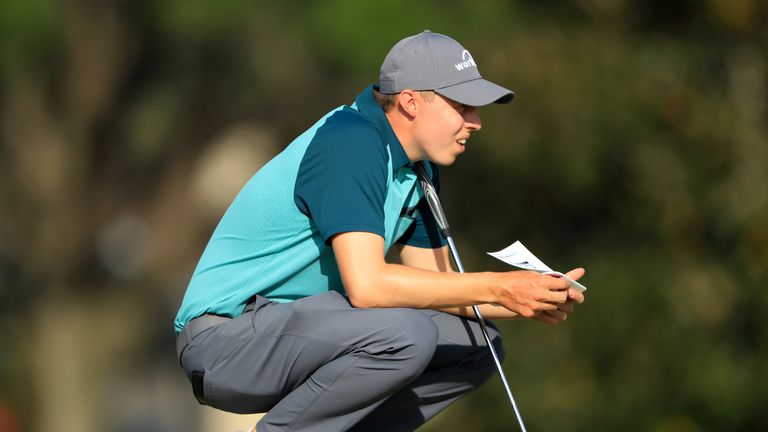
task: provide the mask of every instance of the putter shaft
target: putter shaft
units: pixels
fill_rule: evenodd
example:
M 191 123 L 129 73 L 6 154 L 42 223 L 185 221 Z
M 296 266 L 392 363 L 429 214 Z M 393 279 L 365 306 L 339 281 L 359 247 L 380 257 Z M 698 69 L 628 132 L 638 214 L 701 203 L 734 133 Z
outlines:
M 472 308 L 493 358 L 506 392 L 513 409 L 522 432 L 527 432 L 520 412 L 512 393 L 503 370 L 501 362 L 495 349 L 490 339 L 486 325 L 481 313 L 477 305 L 473 305 Z M 454 242 L 452 236 L 446 236 L 451 255 L 457 268 L 460 273 L 464 273 L 465 271 Z
M 465 271 L 453 239 L 447 219 L 441 205 L 435 189 L 431 182 L 430 177 L 422 162 L 418 162 L 412 166 L 417 175 L 426 199 L 433 215 L 440 228 L 442 234 L 448 243 L 452 258 L 457 269 L 461 273 L 465 273 Z M 477 305 L 473 305 L 472 308 L 492 356 L 508 397 L 516 416 L 519 425 L 522 432 L 527 432 L 520 412 L 515 401 L 508 383 L 497 353 L 490 339 L 486 324 Z

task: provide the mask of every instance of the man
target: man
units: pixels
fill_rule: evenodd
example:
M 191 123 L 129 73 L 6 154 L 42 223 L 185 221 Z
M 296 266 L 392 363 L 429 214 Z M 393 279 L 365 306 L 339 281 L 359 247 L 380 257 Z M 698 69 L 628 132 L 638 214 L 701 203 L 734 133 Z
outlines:
M 552 324 L 563 320 L 584 297 L 560 279 L 525 271 L 461 274 L 451 270 L 448 253 L 411 168 L 415 161 L 425 161 L 436 183 L 438 179 L 436 165 L 451 165 L 463 151 L 471 135 L 481 128 L 478 106 L 511 101 L 513 92 L 482 79 L 470 52 L 448 36 L 425 31 L 396 43 L 383 62 L 378 86 L 366 88 L 353 103 L 330 112 L 255 174 L 235 199 L 217 227 L 193 275 L 175 323 L 178 355 L 200 403 L 237 413 L 267 412 L 255 428 L 259 431 L 402 431 L 415 429 L 463 395 L 480 385 L 496 371 L 470 306 L 477 303 L 486 318 L 532 318 Z M 394 245 L 403 264 L 386 263 L 384 256 Z M 489 327 L 497 351 L 502 349 L 499 332 Z M 568 273 L 575 280 L 584 274 L 580 268 Z

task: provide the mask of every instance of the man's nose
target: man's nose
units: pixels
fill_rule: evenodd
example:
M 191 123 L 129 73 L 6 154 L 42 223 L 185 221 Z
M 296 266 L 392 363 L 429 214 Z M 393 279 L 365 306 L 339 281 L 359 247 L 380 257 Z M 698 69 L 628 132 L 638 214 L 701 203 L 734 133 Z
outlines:
M 467 128 L 471 130 L 480 130 L 482 126 L 479 110 L 477 107 L 469 107 L 464 114 L 464 120 Z

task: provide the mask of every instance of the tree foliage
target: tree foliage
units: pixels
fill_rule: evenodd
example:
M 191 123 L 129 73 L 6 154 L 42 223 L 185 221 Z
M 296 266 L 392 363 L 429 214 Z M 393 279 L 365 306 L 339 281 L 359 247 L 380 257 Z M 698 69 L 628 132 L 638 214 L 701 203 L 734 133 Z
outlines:
M 199 253 L 228 202 L 251 173 L 329 109 L 349 101 L 366 85 L 377 80 L 380 62 L 395 41 L 425 29 L 452 35 L 472 51 L 484 76 L 517 91 L 512 105 L 483 108 L 483 128 L 456 164 L 442 171 L 443 200 L 469 270 L 506 270 L 485 255 L 518 239 L 556 268 L 586 267 L 587 300 L 566 323 L 554 328 L 520 321 L 501 323 L 508 353 L 505 368 L 530 430 L 744 431 L 767 429 L 768 333 L 760 321 L 768 306 L 768 118 L 768 7 L 756 0 L 692 2 L 571 0 L 558 2 L 469 0 L 375 3 L 340 0 L 295 2 L 175 0 L 161 1 L 8 0 L 0 10 L 0 339 L 0 430 L 4 411 L 14 413 L 27 431 L 68 425 L 79 430 L 175 430 L 196 425 L 181 411 L 195 407 L 171 400 L 189 397 L 183 376 L 175 370 L 171 322 Z M 515 422 L 497 379 L 430 423 L 424 430 L 514 430 Z M 50 364 L 59 361 L 63 372 L 108 366 L 92 386 L 48 375 Z M 177 381 L 182 385 L 169 398 L 158 383 Z

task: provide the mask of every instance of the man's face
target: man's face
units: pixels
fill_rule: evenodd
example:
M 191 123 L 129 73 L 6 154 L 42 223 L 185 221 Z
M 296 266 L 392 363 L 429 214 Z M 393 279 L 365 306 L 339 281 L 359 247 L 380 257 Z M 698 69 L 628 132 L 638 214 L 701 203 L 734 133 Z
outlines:
M 416 96 L 419 100 L 420 110 L 417 116 L 414 131 L 414 141 L 425 158 L 439 165 L 447 166 L 453 164 L 458 155 L 464 152 L 466 145 L 471 133 L 481 128 L 481 122 L 478 108 L 464 105 L 435 93 L 433 101 L 425 101 L 418 92 Z

